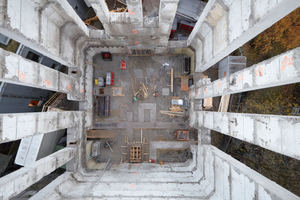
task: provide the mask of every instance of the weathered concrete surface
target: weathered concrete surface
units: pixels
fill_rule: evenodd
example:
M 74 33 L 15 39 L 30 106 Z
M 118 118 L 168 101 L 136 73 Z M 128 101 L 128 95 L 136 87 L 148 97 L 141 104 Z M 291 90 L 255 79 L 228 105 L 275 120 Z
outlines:
M 174 19 L 175 17 L 179 1 L 180 0 L 162 0 L 160 1 L 159 16 L 159 31 L 161 39 L 160 40 L 160 45 L 165 46 L 167 46 Z
M 43 0 L 21 0 L 23 1 L 13 0 L 9 1 L 1 1 L 0 13 L 0 33 L 7 36 L 36 51 L 68 67 L 71 76 L 78 79 L 83 70 L 74 65 L 76 57 L 75 57 L 77 49 L 76 46 L 77 42 L 80 38 L 89 36 L 89 30 L 84 23 L 75 12 L 68 2 L 63 0 L 53 0 L 49 1 Z M 79 92 L 85 89 L 75 87 L 77 88 L 72 88 L 73 93 L 68 93 L 68 100 L 82 100 L 84 92 Z M 72 74 L 70 68 L 76 68 L 77 75 Z M 66 78 L 66 83 L 70 77 L 62 77 L 61 79 Z
M 292 157 L 299 160 L 300 158 L 300 135 L 298 134 L 300 129 L 300 117 L 294 116 L 266 115 L 254 114 L 232 113 L 212 112 L 196 111 L 195 116 L 194 126 L 199 127 L 203 126 L 205 127 L 239 139 L 262 147 L 278 153 Z
M 215 147 L 211 146 L 213 150 L 215 158 L 215 173 L 216 178 L 215 193 L 212 197 L 208 198 L 211 200 L 216 199 L 228 200 L 226 199 L 236 200 L 245 199 L 254 199 L 263 200 L 268 199 L 272 200 L 279 199 L 290 199 L 299 200 L 300 198 L 283 188 L 277 184 L 251 169 L 237 160 L 233 158 L 229 155 L 223 152 Z
M 170 127 L 174 128 L 175 129 L 183 129 L 183 128 L 187 129 L 188 127 L 188 125 L 184 123 L 179 123 L 175 124 L 170 122 L 121 122 L 117 123 L 113 122 L 95 122 L 93 128 L 98 129 L 117 129 L 136 128 L 140 128 L 159 129 L 167 129 Z
M 130 16 L 130 20 L 133 25 L 134 23 L 136 27 L 139 28 L 143 27 L 143 13 L 142 0 L 128 0 L 126 2 L 128 9 L 129 13 L 133 13 Z
M 153 49 L 157 47 L 168 47 L 168 41 L 173 22 L 176 12 L 178 4 L 178 0 L 160 0 L 159 18 L 154 17 L 149 20 L 143 19 L 143 15 L 142 6 L 141 0 L 136 0 L 128 1 L 128 12 L 119 13 L 109 12 L 108 8 L 105 1 L 88 0 L 91 5 L 94 9 L 99 19 L 103 25 L 106 34 L 121 46 L 128 46 L 133 48 L 142 49 L 148 48 Z
M 20 85 L 24 85 L 32 87 L 65 93 L 70 94 L 73 96 L 80 96 L 79 89 L 79 80 L 71 76 L 32 61 L 24 58 L 16 54 L 0 49 L 0 80 L 2 81 Z
M 191 181 L 200 171 L 197 170 L 192 173 L 179 173 L 173 168 L 172 164 L 160 166 L 161 169 L 157 169 L 150 172 L 140 166 L 121 167 L 121 171 L 117 169 L 108 170 L 99 182 L 99 174 L 87 177 L 85 176 L 81 177 L 75 174 L 74 177 L 69 173 L 62 175 L 59 180 L 40 191 L 35 198 L 48 195 L 51 197 L 59 198 L 84 199 L 89 198 L 122 199 L 147 199 L 151 197 L 153 199 L 182 199 L 183 197 L 187 199 L 252 199 L 255 195 L 259 200 L 272 199 L 299 199 L 298 197 L 268 179 L 264 177 L 215 147 L 208 145 L 201 145 L 198 150 L 201 156 L 197 159 L 198 167 L 200 167 L 202 162 L 205 163 L 204 170 L 204 176 L 198 183 L 196 178 Z M 208 180 L 214 182 L 213 186 L 205 197 L 201 186 Z M 158 172 L 163 169 L 165 170 L 171 168 L 170 172 Z M 149 167 L 153 164 L 142 164 Z M 177 184 L 178 180 L 182 184 Z
M 75 48 L 73 40 L 81 36 L 88 36 L 89 32 L 87 27 L 71 7 L 67 1 L 61 0 L 53 0 L 49 1 L 43 0 L 35 0 L 37 1 L 29 0 L 11 0 L 7 1 L 1 1 L 0 32 L 21 43 L 67 66 L 72 66 L 74 62 L 74 58 L 72 52 Z M 73 28 L 73 32 L 69 30 L 65 31 L 64 27 Z M 68 46 L 73 48 L 64 48 Z
M 0 143 L 16 140 L 35 135 L 40 134 L 51 132 L 57 130 L 74 127 L 76 126 L 78 121 L 82 119 L 83 112 L 79 111 L 64 111 L 62 112 L 44 112 L 28 113 L 6 114 L 0 114 Z
M 43 158 L 36 162 L 30 167 L 24 167 L 1 178 L 0 181 L 0 198 L 5 200 L 9 199 L 18 194 L 24 190 L 28 187 L 35 183 L 45 176 L 49 174 L 72 159 L 75 155 L 76 149 L 74 148 L 65 148 L 52 154 L 44 158 Z
M 215 81 L 209 84 L 203 83 L 202 84 L 201 80 L 197 83 L 195 88 L 191 93 L 191 97 L 197 99 L 201 99 L 211 97 L 221 96 L 221 95 L 237 93 L 266 88 L 300 82 L 300 47 L 294 49 L 272 58 L 237 72 L 226 77 Z
M 196 72 L 202 72 L 209 68 L 251 39 L 291 12 L 299 6 L 300 6 L 300 2 L 292 0 L 278 1 L 264 1 L 238 0 L 234 1 L 230 0 L 223 0 L 219 1 L 211 0 L 208 3 L 196 24 L 196 25 L 188 39 L 188 45 L 191 45 L 196 51 Z
M 102 197 L 109 198 L 120 196 L 118 198 L 127 197 L 125 198 L 145 197 L 150 196 L 158 198 L 167 197 L 171 197 L 175 198 L 176 196 L 181 198 L 185 191 L 187 195 L 195 196 L 200 199 L 210 193 L 213 189 L 212 181 L 214 176 L 212 168 L 213 160 L 211 156 L 207 156 L 204 161 L 199 162 L 199 166 L 195 167 L 198 169 L 193 173 L 189 172 L 177 173 L 173 170 L 177 170 L 181 168 L 189 169 L 189 166 L 183 167 L 176 167 L 176 164 L 170 164 L 173 166 L 163 166 L 143 163 L 141 167 L 132 165 L 132 167 L 120 166 L 115 170 L 108 170 L 99 181 L 99 172 L 94 175 L 89 175 L 79 176 L 75 174 L 75 179 L 71 179 L 60 185 L 64 187 L 57 187 L 59 192 L 64 188 L 62 195 L 65 198 L 76 198 L 93 197 L 98 198 Z M 201 149 L 197 160 L 199 161 L 203 159 L 203 155 L 213 155 L 209 152 L 203 152 L 203 154 Z M 181 187 L 186 188 L 185 184 L 196 187 L 189 187 L 188 191 L 179 189 Z M 66 188 L 74 187 L 77 192 L 66 191 Z M 76 185 L 71 185 L 77 182 L 76 179 L 80 180 L 84 184 Z M 201 179 L 203 172 L 209 177 L 205 179 Z M 157 169 L 152 171 L 148 168 L 152 165 Z M 178 179 L 179 179 L 186 183 L 178 183 Z M 201 167 L 204 162 L 206 167 L 206 168 Z M 115 188 L 112 192 L 109 188 Z M 192 191 L 198 191 L 197 194 Z M 112 175 L 116 172 L 116 176 Z M 158 181 L 161 184 L 157 184 Z
M 87 114 L 84 119 L 76 119 L 68 116 L 66 121 L 53 114 L 45 114 L 51 116 L 35 117 L 41 113 L 34 114 L 30 113 L 18 116 L 14 113 L 10 119 L 7 114 L 2 116 L 2 131 L 6 131 L 3 137 L 11 137 L 7 141 L 41 132 L 45 132 L 60 127 L 68 128 L 68 146 L 84 146 L 84 127 L 91 127 L 93 120 L 93 57 L 102 51 L 107 50 L 113 53 L 128 54 L 128 49 L 141 48 L 148 48 L 157 53 L 163 53 L 168 52 L 168 47 L 185 47 L 185 42 L 181 43 L 168 42 L 169 31 L 178 1 L 161 1 L 161 11 L 160 21 L 154 20 L 153 24 L 144 24 L 141 28 L 142 20 L 141 1 L 128 0 L 128 6 L 132 12 L 124 13 L 109 13 L 104 0 L 90 0 L 104 26 L 105 31 L 93 30 L 86 34 L 86 28 L 78 18 L 70 14 L 68 5 L 64 6 L 67 1 L 34 1 L 26 0 L 0 1 L 2 11 L 0 32 L 8 34 L 11 32 L 11 37 L 40 52 L 70 67 L 75 63 L 78 73 L 75 78 L 81 79 L 77 89 L 83 95 L 79 98 L 86 101 L 81 103 L 80 109 L 85 110 Z M 76 154 L 77 161 L 73 165 L 72 171 L 43 189 L 43 198 L 56 199 L 60 198 L 81 199 L 88 198 L 125 199 L 167 199 L 236 199 L 245 199 L 255 197 L 259 199 L 299 199 L 294 195 L 235 160 L 211 146 L 203 145 L 209 143 L 208 130 L 200 128 L 201 139 L 198 147 L 192 147 L 193 159 L 186 163 L 171 165 L 160 165 L 144 163 L 138 166 L 127 164 L 114 166 L 103 175 L 102 171 L 86 172 L 82 164 L 85 158 L 81 151 Z M 196 50 L 196 57 L 197 67 L 205 65 L 209 66 L 219 60 L 297 7 L 290 8 L 298 2 L 289 0 L 277 2 L 278 1 L 215 1 L 211 0 L 203 16 L 195 29 L 197 35 L 193 41 L 192 45 Z M 294 120 L 296 125 L 280 116 L 274 119 L 263 116 L 258 117 L 262 122 L 256 121 L 256 127 L 263 130 L 262 139 L 268 139 L 262 145 L 275 149 L 278 141 L 270 137 L 270 130 L 264 129 L 264 125 L 281 123 L 286 129 L 289 134 L 295 134 L 295 126 L 299 131 L 299 119 Z M 9 182 L 7 178 L 0 180 L 5 186 L 0 189 L 3 194 L 5 188 L 10 188 L 11 193 L 5 193 L 5 198 L 15 195 L 34 182 L 27 182 L 26 178 L 17 180 L 14 172 L 9 178 L 14 181 Z M 300 141 L 291 137 L 283 139 L 285 146 L 290 145 L 288 149 L 281 147 L 281 151 L 286 151 L 291 154 L 300 150 L 294 144 Z M 44 170 L 52 167 L 52 157 L 45 157 L 51 161 L 41 164 L 39 168 L 24 172 L 30 181 L 33 173 L 37 173 Z M 208 128 L 220 130 L 226 130 L 226 118 L 217 114 L 218 124 Z M 247 137 L 252 137 L 241 133 L 240 127 L 234 127 L 234 133 Z M 198 122 L 197 113 L 192 112 L 193 119 L 191 125 Z M 210 124 L 211 117 L 209 113 L 204 122 Z M 243 119 L 243 132 L 246 122 L 246 115 Z M 58 158 L 69 159 L 66 155 Z M 24 25 L 20 20 L 29 23 Z M 67 87 L 63 82 L 61 87 Z M 20 127 L 25 128 L 21 133 Z M 51 118 L 55 125 L 50 123 Z M 72 134 L 77 131 L 81 134 Z M 282 12 L 276 13 L 281 8 Z M 274 130 L 277 135 L 279 130 Z M 4 124 L 3 118 L 7 118 Z M 232 123 L 227 120 L 228 125 Z M 21 18 L 21 14 L 26 16 Z M 36 165 L 42 162 L 38 161 Z

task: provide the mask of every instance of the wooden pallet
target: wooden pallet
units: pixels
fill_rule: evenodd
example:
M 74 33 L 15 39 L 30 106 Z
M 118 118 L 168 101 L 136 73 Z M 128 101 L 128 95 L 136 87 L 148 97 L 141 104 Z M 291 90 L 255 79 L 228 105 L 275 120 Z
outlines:
M 131 146 L 130 149 L 130 162 L 133 163 L 138 163 L 142 162 L 142 148 L 139 144 L 138 146 Z

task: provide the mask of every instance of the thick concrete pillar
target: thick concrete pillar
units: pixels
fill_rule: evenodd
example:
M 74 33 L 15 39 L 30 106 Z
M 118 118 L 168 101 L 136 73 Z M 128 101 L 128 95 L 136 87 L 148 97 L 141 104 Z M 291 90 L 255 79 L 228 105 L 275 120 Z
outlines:
M 1 178 L 0 179 L 0 198 L 4 200 L 9 199 L 18 194 L 27 188 L 55 170 L 68 162 L 73 159 L 77 149 L 68 147 L 58 151 L 46 157 L 41 159 L 33 164 L 32 166 L 28 167 L 24 167 Z

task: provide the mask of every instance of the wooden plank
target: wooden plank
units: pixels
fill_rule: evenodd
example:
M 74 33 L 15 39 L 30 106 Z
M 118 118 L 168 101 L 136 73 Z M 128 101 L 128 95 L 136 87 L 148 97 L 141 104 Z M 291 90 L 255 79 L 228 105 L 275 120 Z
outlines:
M 205 98 L 203 104 L 204 109 L 207 110 L 211 109 L 213 106 L 213 98 L 211 97 L 207 98 Z
M 226 95 L 223 95 L 221 98 L 221 100 L 219 106 L 218 112 L 227 112 L 228 110 L 229 102 L 230 98 L 230 94 Z
M 98 139 L 113 138 L 116 136 L 115 132 L 114 132 L 110 130 L 93 129 L 92 129 L 90 131 L 89 129 L 86 133 L 88 139 Z
M 171 68 L 171 92 L 173 95 L 173 88 L 174 74 L 174 70 L 175 69 Z

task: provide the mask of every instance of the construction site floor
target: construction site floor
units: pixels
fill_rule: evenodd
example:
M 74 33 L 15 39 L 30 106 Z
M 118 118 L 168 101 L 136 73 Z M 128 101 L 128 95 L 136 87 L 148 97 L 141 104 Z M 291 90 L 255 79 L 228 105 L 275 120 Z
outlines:
M 102 157 L 109 158 L 115 162 L 128 162 L 128 155 L 126 156 L 122 147 L 126 146 L 126 139 L 130 144 L 141 143 L 146 143 L 143 147 L 143 161 L 149 161 L 150 143 L 153 141 L 176 141 L 175 131 L 179 129 L 189 129 L 188 120 L 188 103 L 184 107 L 187 109 L 184 117 L 171 117 L 160 112 L 162 110 L 168 111 L 171 106 L 171 100 L 173 96 L 179 97 L 187 102 L 188 95 L 188 91 L 181 91 L 181 81 L 180 77 L 183 73 L 184 59 L 184 55 L 152 56 L 121 56 L 113 55 L 112 61 L 104 61 L 100 55 L 94 59 L 94 78 L 101 77 L 105 77 L 107 72 L 113 72 L 114 76 L 114 86 L 106 86 L 102 92 L 98 86 L 94 87 L 95 100 L 94 107 L 94 129 L 104 129 L 113 130 L 116 134 L 115 139 L 110 139 L 112 151 L 106 147 L 102 149 Z M 96 103 L 97 96 L 110 96 L 110 115 L 107 117 L 99 117 Z M 134 101 L 134 95 L 142 83 L 147 87 L 148 98 L 138 97 L 138 101 Z M 172 95 L 170 90 L 171 68 L 174 68 L 174 90 Z M 122 59 L 126 62 L 126 70 L 121 70 L 120 68 Z M 194 133 L 191 129 L 191 139 L 193 142 Z M 156 90 L 159 96 L 155 97 L 153 95 Z M 95 162 L 92 168 L 97 168 Z M 88 144 L 86 148 L 92 148 Z M 97 161 L 104 161 L 102 158 Z M 186 159 L 177 159 L 179 161 Z M 113 91 L 117 89 L 117 93 Z

